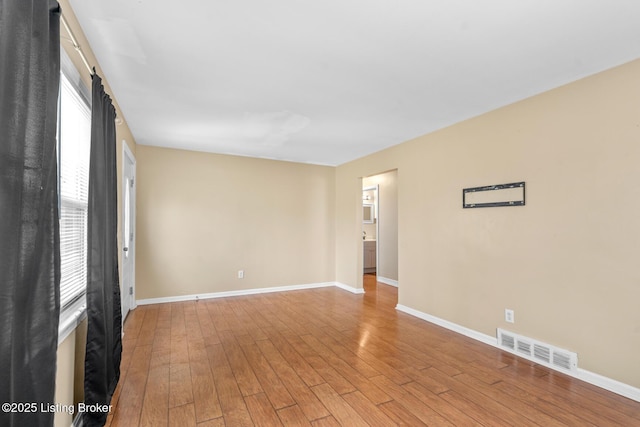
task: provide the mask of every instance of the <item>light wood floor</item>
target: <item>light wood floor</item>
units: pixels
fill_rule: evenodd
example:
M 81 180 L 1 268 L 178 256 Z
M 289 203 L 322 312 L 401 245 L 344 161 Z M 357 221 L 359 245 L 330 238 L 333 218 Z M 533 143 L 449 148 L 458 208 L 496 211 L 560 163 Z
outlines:
M 114 408 L 106 424 L 112 426 L 237 426 L 250 425 L 335 426 L 386 425 L 487 426 L 640 426 L 640 404 L 510 355 L 395 310 L 398 292 L 395 288 L 375 282 L 375 276 L 366 275 L 365 280 L 366 295 L 354 295 L 337 287 L 137 307 L 126 321 L 120 382 L 113 399 Z

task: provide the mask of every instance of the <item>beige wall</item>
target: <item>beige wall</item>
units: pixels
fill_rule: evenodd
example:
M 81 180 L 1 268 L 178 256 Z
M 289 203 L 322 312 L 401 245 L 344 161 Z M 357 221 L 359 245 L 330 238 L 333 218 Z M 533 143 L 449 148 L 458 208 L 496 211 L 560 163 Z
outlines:
M 336 173 L 336 281 L 358 287 L 359 256 L 357 213 L 352 206 L 360 191 L 357 178 L 397 167 L 399 179 L 399 303 L 494 337 L 498 326 L 578 353 L 580 367 L 640 388 L 637 356 L 640 352 L 640 271 L 637 267 L 640 251 L 640 115 L 640 60 L 627 64 L 338 167 Z M 461 209 L 461 190 L 466 187 L 521 181 L 526 181 L 527 205 L 523 207 Z M 515 324 L 504 323 L 504 308 L 515 309 Z
M 378 208 L 378 234 L 377 238 L 378 248 L 378 266 L 377 275 L 389 279 L 398 281 L 398 214 L 397 205 L 398 201 L 397 182 L 397 171 L 393 170 L 385 173 L 363 178 L 363 187 L 378 185 L 378 198 L 377 202 Z
M 58 347 L 57 356 L 56 388 L 53 404 L 62 405 L 64 410 L 55 413 L 54 424 L 57 427 L 69 427 L 74 419 L 77 415 L 77 404 L 84 401 L 84 366 L 86 342 L 87 322 L 85 318 L 78 326 Z M 70 405 L 76 405 L 73 413 L 65 409 Z
M 159 148 L 140 145 L 138 149 L 136 299 L 143 299 L 281 286 L 329 282 L 334 281 L 334 168 L 286 162 Z M 237 270 L 244 270 L 245 279 L 237 279 Z
M 75 371 L 75 343 L 76 333 L 74 330 L 58 347 L 57 357 L 56 384 L 55 397 L 52 403 L 65 406 L 74 404 L 74 384 L 73 380 Z M 54 423 L 55 427 L 67 427 L 71 426 L 75 413 L 62 411 L 54 413 Z

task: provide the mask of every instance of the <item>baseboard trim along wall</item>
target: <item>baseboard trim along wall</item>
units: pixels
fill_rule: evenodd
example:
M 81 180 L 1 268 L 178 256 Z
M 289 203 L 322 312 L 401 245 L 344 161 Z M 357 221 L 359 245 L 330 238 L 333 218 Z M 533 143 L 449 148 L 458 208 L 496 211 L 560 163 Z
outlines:
M 636 401 L 640 402 L 640 389 L 613 379 L 579 368 L 574 373 L 557 369 L 560 372 L 604 389 Z M 504 347 L 499 346 L 497 338 L 476 331 L 437 317 L 411 308 L 400 304 L 396 305 L 397 310 L 450 330 L 502 350 L 507 351 Z M 523 357 L 521 355 L 509 352 L 519 357 Z M 548 366 L 552 369 L 554 367 Z
M 136 305 L 145 305 L 166 303 L 188 301 L 204 299 L 222 298 L 226 297 L 252 295 L 257 294 L 289 291 L 310 289 L 335 286 L 355 294 L 360 294 L 364 293 L 364 289 L 359 289 L 336 282 L 326 282 L 322 283 L 273 287 L 221 292 L 167 297 L 154 298 L 137 300 Z
M 398 287 L 398 281 L 393 279 L 385 278 L 387 277 L 377 276 L 376 279 L 377 281 L 391 286 Z
M 357 288 L 344 284 L 338 282 L 334 282 L 334 285 L 337 287 L 350 292 L 354 294 L 364 294 L 365 292 L 363 288 Z

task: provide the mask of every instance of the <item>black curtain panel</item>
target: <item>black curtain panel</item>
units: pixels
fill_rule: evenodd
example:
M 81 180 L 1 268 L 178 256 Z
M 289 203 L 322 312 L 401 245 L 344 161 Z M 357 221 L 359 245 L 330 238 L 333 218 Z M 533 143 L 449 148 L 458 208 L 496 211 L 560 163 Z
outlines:
M 104 410 L 104 405 L 109 405 L 119 378 L 121 355 L 121 310 L 118 265 L 117 232 L 117 195 L 115 109 L 109 96 L 105 93 L 101 78 L 96 75 L 94 70 L 92 81 L 92 119 L 88 206 L 88 265 L 87 306 L 88 324 L 85 366 L 85 403 L 88 409 L 83 416 L 84 426 L 104 426 L 108 412 Z
M 56 141 L 59 76 L 59 29 L 60 11 L 57 1 L 41 0 L 0 0 L 0 405 L 0 426 L 52 426 L 54 414 L 41 411 L 41 405 L 53 404 L 54 400 L 59 312 L 60 257 Z

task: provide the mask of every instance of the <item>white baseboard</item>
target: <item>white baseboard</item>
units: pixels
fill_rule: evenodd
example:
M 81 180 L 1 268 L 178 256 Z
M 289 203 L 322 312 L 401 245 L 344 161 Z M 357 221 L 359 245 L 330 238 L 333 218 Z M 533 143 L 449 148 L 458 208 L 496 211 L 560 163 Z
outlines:
M 454 323 L 420 311 L 398 304 L 396 309 L 442 327 L 448 329 L 489 345 L 497 347 L 498 345 L 497 338 L 473 330 Z
M 267 293 L 288 291 L 308 289 L 336 286 L 335 282 L 327 282 L 323 283 L 297 285 L 263 288 L 259 288 L 243 290 L 218 292 L 214 293 L 196 294 L 168 297 L 164 297 L 138 300 L 135 302 L 139 305 L 144 305 L 164 303 L 188 301 L 194 300 L 220 298 L 236 296 L 241 296 Z
M 640 389 L 613 379 L 601 375 L 593 372 L 578 368 L 575 377 L 586 382 L 636 401 L 640 403 Z
M 178 302 L 206 299 L 221 298 L 227 297 L 252 295 L 266 293 L 300 290 L 335 286 L 355 294 L 363 294 L 365 290 L 356 288 L 336 282 L 319 283 L 299 285 L 283 286 L 277 287 L 259 288 L 244 290 L 199 294 L 193 294 L 180 296 L 164 297 L 137 300 L 136 305 L 145 305 Z
M 365 292 L 363 288 L 357 288 L 338 282 L 334 282 L 334 286 L 350 292 L 354 294 L 364 294 Z
M 386 284 L 391 286 L 398 287 L 398 282 L 399 281 L 380 276 L 377 276 L 376 280 L 379 282 Z
M 558 370 L 560 372 L 604 389 L 636 401 L 640 402 L 640 389 L 607 377 L 579 368 L 575 373 Z M 420 311 L 398 304 L 396 309 L 429 322 L 476 340 L 500 349 L 500 350 L 507 351 L 498 345 L 497 338 L 479 332 L 454 323 Z

